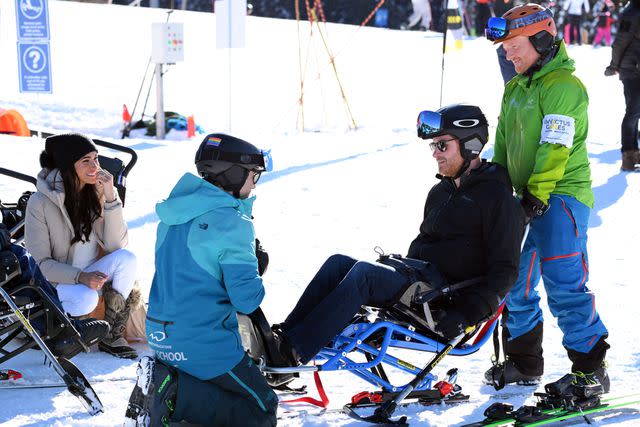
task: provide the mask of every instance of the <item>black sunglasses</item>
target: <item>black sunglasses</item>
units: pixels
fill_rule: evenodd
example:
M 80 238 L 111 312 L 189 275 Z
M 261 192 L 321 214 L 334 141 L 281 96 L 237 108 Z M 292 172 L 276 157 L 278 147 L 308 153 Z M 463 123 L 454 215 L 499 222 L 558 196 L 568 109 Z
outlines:
M 455 141 L 455 139 L 451 139 L 447 140 L 440 140 L 436 142 L 436 141 L 429 143 L 429 146 L 432 152 L 435 152 L 436 148 L 441 152 L 445 152 L 447 149 L 447 144 L 452 141 Z
M 253 179 L 253 183 L 256 184 L 257 184 L 261 176 L 262 172 L 262 170 L 253 169 L 252 171 L 254 172 Z

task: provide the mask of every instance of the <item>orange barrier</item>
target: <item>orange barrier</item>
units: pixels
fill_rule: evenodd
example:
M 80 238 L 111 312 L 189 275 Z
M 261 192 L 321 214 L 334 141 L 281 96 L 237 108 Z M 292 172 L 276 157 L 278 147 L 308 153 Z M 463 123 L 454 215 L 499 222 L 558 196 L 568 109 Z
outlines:
M 0 134 L 9 134 L 17 136 L 30 136 L 30 131 L 24 118 L 18 111 L 14 110 L 0 110 Z

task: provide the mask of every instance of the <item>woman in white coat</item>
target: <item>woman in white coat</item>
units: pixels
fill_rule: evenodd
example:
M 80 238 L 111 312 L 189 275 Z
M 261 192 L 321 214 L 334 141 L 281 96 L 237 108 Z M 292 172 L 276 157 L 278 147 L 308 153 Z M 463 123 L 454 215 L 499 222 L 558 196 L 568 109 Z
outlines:
M 37 192 L 30 197 L 26 211 L 25 242 L 45 277 L 54 284 L 65 311 L 75 317 L 87 315 L 95 309 L 102 293 L 105 303 L 105 319 L 111 325 L 111 331 L 99 344 L 100 350 L 122 358 L 137 358 L 137 352 L 129 346 L 122 334 L 132 306 L 132 300 L 139 297 L 139 292 L 132 292 L 136 273 L 136 257 L 124 248 L 128 240 L 127 227 L 123 217 L 122 204 L 114 187 L 112 174 L 100 168 L 96 146 L 91 139 L 83 135 L 71 133 L 52 136 L 46 139 L 45 149 L 40 156 L 41 171 L 37 178 Z

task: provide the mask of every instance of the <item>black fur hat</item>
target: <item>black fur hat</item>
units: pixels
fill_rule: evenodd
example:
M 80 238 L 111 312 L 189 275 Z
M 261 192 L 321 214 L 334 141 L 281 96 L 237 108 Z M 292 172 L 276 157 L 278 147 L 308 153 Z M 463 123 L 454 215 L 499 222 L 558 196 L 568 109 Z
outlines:
M 98 151 L 96 146 L 91 139 L 81 134 L 76 133 L 56 134 L 45 139 L 45 149 L 40 156 L 40 163 L 41 167 L 51 169 L 57 168 L 62 171 L 73 167 L 75 162 L 90 152 Z

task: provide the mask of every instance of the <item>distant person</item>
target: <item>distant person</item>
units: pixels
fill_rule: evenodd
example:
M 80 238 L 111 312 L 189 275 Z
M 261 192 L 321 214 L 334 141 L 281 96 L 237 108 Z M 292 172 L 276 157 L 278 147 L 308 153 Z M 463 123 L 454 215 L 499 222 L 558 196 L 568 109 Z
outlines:
M 422 28 L 426 31 L 430 30 L 432 19 L 432 14 L 431 9 L 430 0 L 411 0 L 413 9 L 413 13 L 409 16 L 407 25 L 406 26 L 407 29 L 418 29 Z
M 518 74 L 515 69 L 513 63 L 507 59 L 506 54 L 504 48 L 501 44 L 496 50 L 497 55 L 501 73 L 503 80 L 505 85 L 514 77 Z
M 419 114 L 417 131 L 420 138 L 429 140 L 433 159 L 437 163 L 439 183 L 432 187 L 425 202 L 424 215 L 418 234 L 409 246 L 407 268 L 399 268 L 379 262 L 365 262 L 340 253 L 330 256 L 319 269 L 283 323 L 272 326 L 284 359 L 294 365 L 311 361 L 321 349 L 343 329 L 364 304 L 387 304 L 395 302 L 416 279 L 430 282 L 435 268 L 449 284 L 482 277 L 475 285 L 458 290 L 438 320 L 435 330 L 448 341 L 464 332 L 468 326 L 474 326 L 494 313 L 516 278 L 524 223 L 523 213 L 512 193 L 511 184 L 504 167 L 480 159 L 479 155 L 488 139 L 488 122 L 478 106 L 455 104 L 434 111 L 424 111 Z
M 491 0 L 476 0 L 476 13 L 475 32 L 476 36 L 480 37 L 484 36 L 484 30 L 490 17 L 493 16 L 492 4 Z
M 571 371 L 577 384 L 601 384 L 606 393 L 610 386 L 605 361 L 608 332 L 596 309 L 595 296 L 587 288 L 588 272 L 587 232 L 590 211 L 594 203 L 586 141 L 588 130 L 588 95 L 585 87 L 575 75 L 574 61 L 570 59 L 563 41 L 556 39 L 557 31 L 552 11 L 534 3 L 513 8 L 501 18 L 492 18 L 487 29 L 488 39 L 501 43 L 518 73 L 505 87 L 497 129 L 493 161 L 506 167 L 530 224 L 530 229 L 522 251 L 518 278 L 506 299 L 506 312 L 503 321 L 506 362 L 493 365 L 485 374 L 485 380 L 498 388 L 506 384 L 538 384 L 545 369 L 542 346 L 543 318 L 537 286 L 542 277 L 548 299 L 549 307 L 563 334 L 563 344 L 572 363 Z
M 199 176 L 187 173 L 180 178 L 168 198 L 155 206 L 160 219 L 155 247 L 155 272 L 151 287 L 146 328 L 154 358 L 146 356 L 140 361 L 137 386 L 133 390 L 125 416 L 130 420 L 149 415 L 152 425 L 167 425 L 172 421 L 208 426 L 275 426 L 278 399 L 255 364 L 245 352 L 241 341 L 236 313 L 249 314 L 258 308 L 265 294 L 259 262 L 256 253 L 256 241 L 252 218 L 254 198 L 251 193 L 268 165 L 268 156 L 249 142 L 226 134 L 210 134 L 205 137 L 195 155 L 195 163 Z
M 605 71 L 606 76 L 618 75 L 623 84 L 626 107 L 625 115 L 622 121 L 621 128 L 622 160 L 621 171 L 639 171 L 640 153 L 638 149 L 638 121 L 640 117 L 640 0 L 631 0 L 621 13 L 616 37 L 612 47 L 612 58 L 610 64 Z
M 593 42 L 593 47 L 598 47 L 604 40 L 605 46 L 611 46 L 612 39 L 611 30 L 611 25 L 615 20 L 612 15 L 615 8 L 613 1 L 609 0 L 605 0 L 597 14 L 596 33 Z
M 565 0 L 564 9 L 568 13 L 567 21 L 567 25 L 565 25 L 565 40 L 567 44 L 575 44 L 582 45 L 582 25 L 583 17 L 587 15 L 590 11 L 589 0 Z
M 112 329 L 98 345 L 100 350 L 117 357 L 130 359 L 139 357 L 124 337 L 124 330 L 135 299 L 140 299 L 139 290 L 133 292 L 136 273 L 136 256 L 124 248 L 128 241 L 128 231 L 123 215 L 123 207 L 113 183 L 113 175 L 100 167 L 97 148 L 91 139 L 81 134 L 70 133 L 50 136 L 46 139 L 45 149 L 40 156 L 41 171 L 37 177 L 36 192 L 29 199 L 26 212 L 25 243 L 45 277 L 56 286 L 56 290 L 65 311 L 74 317 L 87 315 L 95 309 L 102 293 L 105 303 L 105 319 Z

